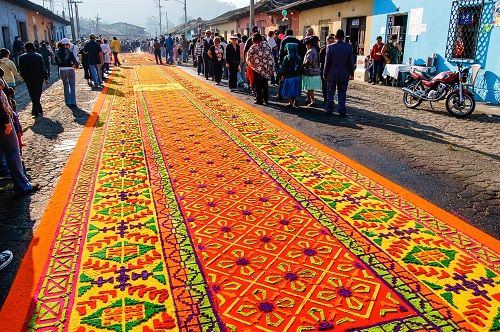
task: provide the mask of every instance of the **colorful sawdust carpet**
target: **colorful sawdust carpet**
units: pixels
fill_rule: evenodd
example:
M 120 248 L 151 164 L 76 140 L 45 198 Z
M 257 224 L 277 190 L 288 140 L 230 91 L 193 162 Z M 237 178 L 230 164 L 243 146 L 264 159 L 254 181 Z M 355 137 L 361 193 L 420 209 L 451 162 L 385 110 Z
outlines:
M 127 55 L 127 65 L 116 71 L 107 90 L 103 93 L 54 194 L 53 199 L 20 270 L 0 318 L 1 331 L 169 331 L 476 331 L 500 329 L 499 242 L 480 233 L 452 216 L 252 108 L 176 68 L 153 65 L 146 55 Z

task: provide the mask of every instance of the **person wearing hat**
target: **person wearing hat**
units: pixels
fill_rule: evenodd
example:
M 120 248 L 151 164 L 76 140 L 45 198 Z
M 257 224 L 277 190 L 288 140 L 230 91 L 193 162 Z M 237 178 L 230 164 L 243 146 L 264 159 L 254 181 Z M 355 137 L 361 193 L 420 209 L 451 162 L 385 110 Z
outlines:
M 238 36 L 234 35 L 230 37 L 230 43 L 226 49 L 226 66 L 229 72 L 229 78 L 228 82 L 229 88 L 233 91 L 237 86 L 237 75 L 239 70 L 240 58 L 240 47 L 238 44 Z
M 383 67 L 384 67 L 384 60 L 383 56 L 382 51 L 384 47 L 384 43 L 382 41 L 382 37 L 378 36 L 375 43 L 372 48 L 370 52 L 370 56 L 372 61 L 372 69 L 370 73 L 370 81 L 367 83 L 376 84 L 381 79 Z
M 79 64 L 70 48 L 71 44 L 70 40 L 64 37 L 59 43 L 58 49 L 55 55 L 56 64 L 58 65 L 59 69 L 59 74 L 61 78 L 63 84 L 64 90 L 64 96 L 66 105 L 70 107 L 76 107 L 76 85 L 75 68 L 79 68 Z

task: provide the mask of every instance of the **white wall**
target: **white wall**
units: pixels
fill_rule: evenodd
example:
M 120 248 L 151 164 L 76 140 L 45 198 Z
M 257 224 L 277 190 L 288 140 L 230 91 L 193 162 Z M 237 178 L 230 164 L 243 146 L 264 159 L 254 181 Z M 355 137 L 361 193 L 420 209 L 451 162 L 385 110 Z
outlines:
M 0 27 L 9 27 L 10 43 L 14 42 L 14 37 L 20 34 L 18 30 L 18 26 L 17 21 L 27 22 L 26 14 L 26 10 L 18 6 L 0 0 Z M 3 35 L 0 30 L 0 47 L 6 47 L 5 42 L 3 39 Z

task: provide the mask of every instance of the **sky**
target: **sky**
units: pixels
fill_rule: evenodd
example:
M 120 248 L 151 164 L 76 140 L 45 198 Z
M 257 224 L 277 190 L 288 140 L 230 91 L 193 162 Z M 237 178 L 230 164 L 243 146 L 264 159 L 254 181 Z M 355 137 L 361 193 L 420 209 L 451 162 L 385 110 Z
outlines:
M 124 22 L 141 26 L 151 31 L 158 25 L 158 14 L 157 0 L 80 0 L 84 2 L 79 5 L 79 16 L 89 18 L 95 18 L 98 13 L 105 23 Z M 241 7 L 249 4 L 249 0 L 187 0 L 187 11 L 188 19 L 200 17 L 204 19 L 210 19 L 233 9 Z M 170 26 L 180 24 L 184 22 L 184 16 L 183 5 L 176 1 L 184 1 L 182 0 L 161 0 L 162 4 L 162 25 L 165 26 L 165 19 L 167 16 Z M 61 15 L 62 9 L 62 3 L 67 4 L 67 0 L 53 0 L 54 6 L 54 10 Z M 30 0 L 41 5 L 44 0 Z M 46 8 L 48 6 L 49 0 L 45 0 Z

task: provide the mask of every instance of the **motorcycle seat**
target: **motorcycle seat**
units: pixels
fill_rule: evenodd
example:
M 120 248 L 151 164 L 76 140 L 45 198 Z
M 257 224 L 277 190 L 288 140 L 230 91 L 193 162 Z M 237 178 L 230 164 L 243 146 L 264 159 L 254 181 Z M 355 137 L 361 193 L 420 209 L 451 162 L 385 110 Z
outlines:
M 421 75 L 423 80 L 425 80 L 429 81 L 433 79 L 434 77 L 434 76 L 427 73 L 428 72 L 417 67 L 412 67 L 413 70 Z

